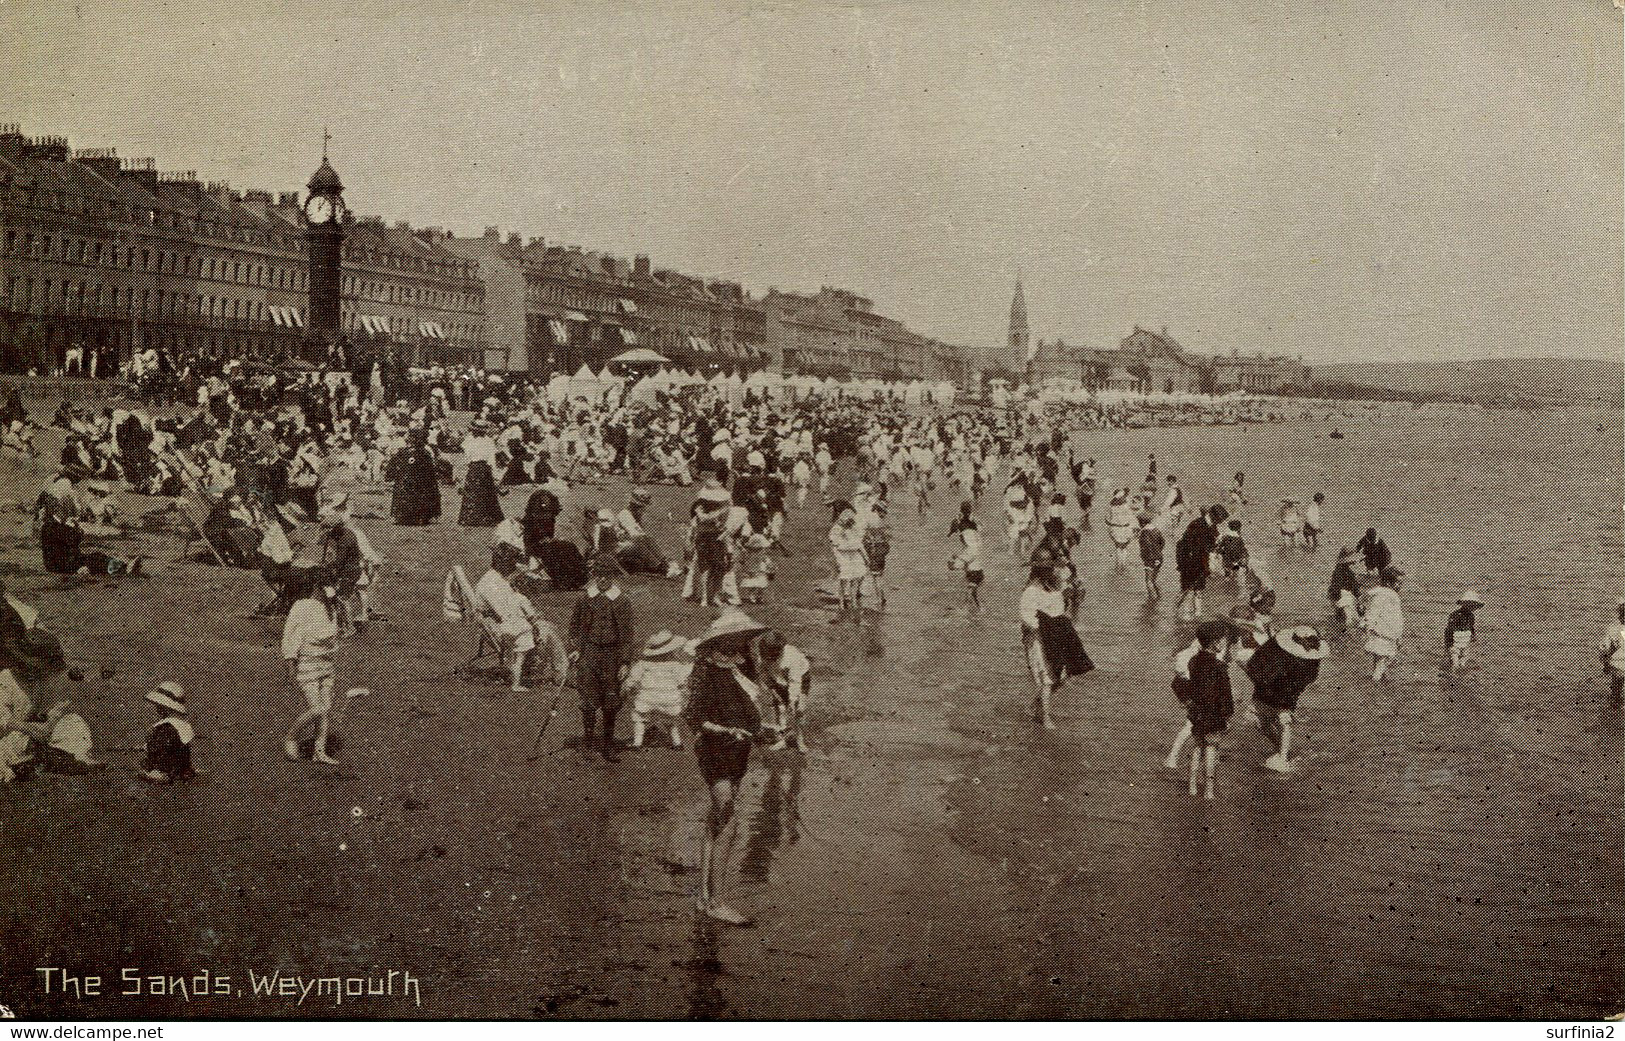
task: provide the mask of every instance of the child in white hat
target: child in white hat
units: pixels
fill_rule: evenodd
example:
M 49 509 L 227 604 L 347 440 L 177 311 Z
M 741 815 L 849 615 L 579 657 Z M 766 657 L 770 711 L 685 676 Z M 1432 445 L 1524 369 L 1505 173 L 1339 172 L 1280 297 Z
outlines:
M 197 773 L 192 764 L 193 729 L 186 718 L 185 691 L 177 681 L 167 680 L 146 695 L 145 700 L 154 705 L 160 719 L 148 729 L 142 766 L 144 779 L 154 783 L 177 783 L 193 779 Z
M 632 746 L 641 748 L 647 724 L 656 719 L 663 721 L 668 729 L 672 747 L 682 748 L 682 736 L 678 723 L 687 705 L 687 685 L 692 665 L 680 658 L 687 641 L 664 628 L 646 641 L 641 658 L 632 664 L 623 685 L 623 696 L 632 706 Z

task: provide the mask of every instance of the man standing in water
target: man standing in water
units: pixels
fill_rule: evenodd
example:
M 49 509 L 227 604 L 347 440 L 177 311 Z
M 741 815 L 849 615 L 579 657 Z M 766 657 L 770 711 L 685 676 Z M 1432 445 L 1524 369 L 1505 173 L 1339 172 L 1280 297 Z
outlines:
M 1176 568 L 1179 574 L 1181 594 L 1178 604 L 1178 617 L 1182 620 L 1190 620 L 1199 616 L 1203 609 L 1202 595 L 1209 575 L 1210 557 L 1217 540 L 1217 530 L 1228 518 L 1228 511 L 1221 505 L 1216 504 L 1191 521 L 1176 544 Z

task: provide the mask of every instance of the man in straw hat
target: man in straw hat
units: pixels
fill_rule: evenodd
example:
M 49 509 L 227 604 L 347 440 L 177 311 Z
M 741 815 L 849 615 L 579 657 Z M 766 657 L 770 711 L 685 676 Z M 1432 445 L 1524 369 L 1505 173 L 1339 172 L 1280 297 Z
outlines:
M 1280 633 L 1260 646 L 1245 664 L 1245 670 L 1253 684 L 1253 708 L 1261 731 L 1274 747 L 1274 753 L 1265 760 L 1265 767 L 1280 773 L 1291 773 L 1294 768 L 1290 758 L 1296 706 L 1300 696 L 1319 676 L 1320 664 L 1329 654 L 1329 645 L 1313 627 L 1301 626 Z
M 758 686 L 741 668 L 749 658 L 751 644 L 766 628 L 736 609 L 721 614 L 694 643 L 696 662 L 690 677 L 690 698 L 684 717 L 695 739 L 696 759 L 710 795 L 710 808 L 701 859 L 701 876 L 697 899 L 697 910 L 713 919 L 735 925 L 747 925 L 751 920 L 721 900 L 731 849 L 731 825 L 740 783 L 747 770 L 753 743 L 762 730 Z
M 618 758 L 614 735 L 621 687 L 637 654 L 632 605 L 613 578 L 621 570 L 611 554 L 598 554 L 588 560 L 589 584 L 575 604 L 569 630 L 570 644 L 575 648 L 569 658 L 577 667 L 577 687 L 583 719 L 582 753 L 588 754 L 596 742 L 600 714 L 602 725 L 602 756 L 612 763 Z

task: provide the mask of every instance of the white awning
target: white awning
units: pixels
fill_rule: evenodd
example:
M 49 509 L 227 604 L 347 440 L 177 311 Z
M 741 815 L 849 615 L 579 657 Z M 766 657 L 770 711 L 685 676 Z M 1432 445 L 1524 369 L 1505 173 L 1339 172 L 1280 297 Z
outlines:
M 623 343 L 629 346 L 636 346 L 638 343 L 638 337 L 634 330 L 623 327 L 619 327 L 619 332 Z
M 430 321 L 419 321 L 419 332 L 421 336 L 438 339 L 444 339 L 444 335 L 442 329 L 438 323 Z
M 565 344 L 569 342 L 569 336 L 567 327 L 562 319 L 550 318 L 548 321 L 549 328 L 556 344 Z
M 283 327 L 286 325 L 286 319 L 282 308 L 275 305 L 269 305 L 268 307 L 274 326 Z
M 637 308 L 635 303 L 631 299 L 621 298 L 619 301 L 622 311 L 627 314 L 633 314 L 637 313 Z
M 360 320 L 365 330 L 376 335 L 388 335 L 390 331 L 388 320 L 379 316 L 361 315 Z
M 589 320 L 586 315 L 578 311 L 571 311 L 566 316 L 567 320 L 572 321 L 585 322 Z
M 287 307 L 286 314 L 291 326 L 297 328 L 303 328 L 305 324 L 303 314 L 299 309 L 292 307 Z

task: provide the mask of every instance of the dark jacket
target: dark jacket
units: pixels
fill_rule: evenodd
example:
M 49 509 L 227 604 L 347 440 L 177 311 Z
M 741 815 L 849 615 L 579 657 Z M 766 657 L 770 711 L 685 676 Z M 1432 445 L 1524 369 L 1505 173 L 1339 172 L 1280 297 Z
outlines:
M 1195 655 L 1190 666 L 1191 683 L 1189 688 L 1190 696 L 1188 715 L 1198 734 L 1210 734 L 1223 732 L 1235 710 L 1227 665 L 1216 656 L 1204 648 Z
M 591 653 L 614 656 L 623 664 L 629 665 L 638 656 L 632 609 L 629 598 L 623 593 L 613 599 L 606 595 L 584 595 L 577 600 L 572 616 L 569 633 L 571 645 L 584 655 Z
M 1177 569 L 1182 575 L 1205 576 L 1209 569 L 1209 556 L 1216 543 L 1216 531 L 1204 515 L 1192 520 L 1176 544 L 1175 552 Z

